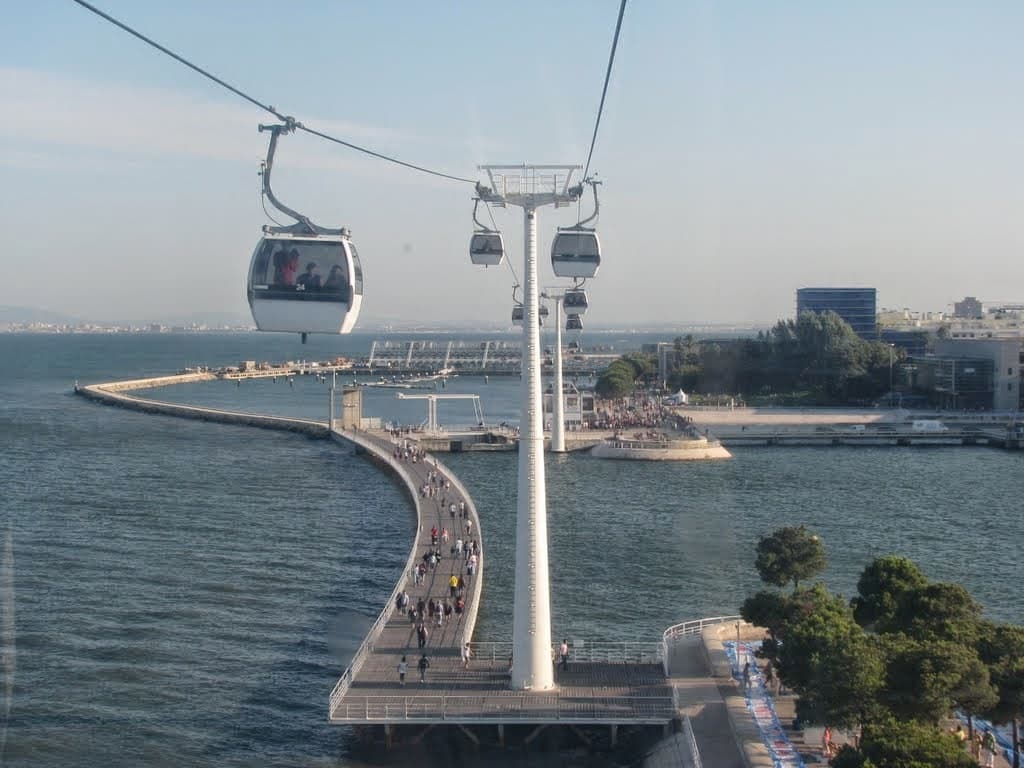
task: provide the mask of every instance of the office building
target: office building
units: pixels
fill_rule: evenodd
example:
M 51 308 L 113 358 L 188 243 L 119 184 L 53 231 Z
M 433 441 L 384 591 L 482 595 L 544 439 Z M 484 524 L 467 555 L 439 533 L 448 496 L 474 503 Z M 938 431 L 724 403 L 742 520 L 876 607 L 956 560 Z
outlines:
M 877 340 L 876 318 L 877 300 L 875 288 L 836 288 L 810 287 L 797 289 L 797 319 L 804 312 L 822 313 L 828 311 L 832 311 L 844 319 L 859 337 L 866 340 Z
M 953 317 L 961 319 L 981 319 L 983 316 L 983 308 L 982 303 L 975 297 L 969 296 L 960 301 L 954 303 L 954 310 Z

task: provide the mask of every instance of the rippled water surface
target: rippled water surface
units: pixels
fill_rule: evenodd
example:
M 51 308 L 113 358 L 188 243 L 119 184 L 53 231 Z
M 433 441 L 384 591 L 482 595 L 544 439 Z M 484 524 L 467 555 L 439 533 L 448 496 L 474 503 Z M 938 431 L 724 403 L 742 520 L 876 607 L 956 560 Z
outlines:
M 327 694 L 397 579 L 411 540 L 414 523 L 399 491 L 370 465 L 333 444 L 286 434 L 144 415 L 92 404 L 69 395 L 72 383 L 173 372 L 182 366 L 367 353 L 370 339 L 356 336 L 302 349 L 291 338 L 252 336 L 0 336 L 0 507 L 4 521 L 0 589 L 4 654 L 0 692 L 7 733 L 0 762 L 12 765 L 345 765 L 350 732 L 325 724 Z M 549 457 L 548 479 L 554 633 L 586 639 L 652 639 L 674 621 L 734 611 L 756 584 L 752 549 L 758 537 L 782 524 L 805 523 L 822 535 L 829 552 L 828 584 L 848 594 L 867 559 L 893 550 L 918 560 L 931 578 L 963 582 L 995 617 L 1024 624 L 1021 512 L 1023 454 L 984 448 L 746 448 L 730 462 L 701 464 L 602 462 L 585 456 Z M 512 453 L 444 457 L 478 501 L 489 560 L 477 637 L 502 640 L 510 634 L 515 467 Z M 295 381 L 202 384 L 154 392 L 165 399 L 316 418 L 327 414 L 326 386 L 305 376 Z M 516 381 L 461 378 L 448 391 L 480 392 L 488 421 L 515 419 Z M 366 393 L 369 414 L 419 421 L 424 411 L 382 390 Z M 469 422 L 473 412 L 452 410 L 447 421 Z

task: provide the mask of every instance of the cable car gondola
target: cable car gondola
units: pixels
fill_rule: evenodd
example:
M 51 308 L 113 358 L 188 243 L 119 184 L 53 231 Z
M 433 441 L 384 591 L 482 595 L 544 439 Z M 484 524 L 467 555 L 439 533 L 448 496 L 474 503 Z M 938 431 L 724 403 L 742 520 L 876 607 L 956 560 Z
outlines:
M 584 226 L 597 217 L 599 206 L 596 189 L 597 182 L 589 181 L 594 191 L 595 211 L 591 216 L 571 227 L 558 229 L 552 244 L 551 259 L 555 276 L 579 279 L 595 277 L 600 265 L 600 243 L 595 230 Z
M 363 277 L 359 256 L 346 228 L 331 229 L 320 227 L 301 214 L 281 204 L 273 194 L 270 184 L 271 173 L 278 135 L 294 130 L 294 122 L 288 121 L 284 125 L 260 126 L 260 130 L 270 130 L 271 138 L 263 171 L 263 192 L 277 210 L 295 219 L 296 223 L 290 226 L 264 227 L 264 237 L 257 245 L 250 264 L 247 289 L 249 305 L 258 331 L 300 332 L 304 343 L 308 333 L 349 334 L 357 321 L 363 292 Z
M 589 305 L 586 291 L 581 288 L 573 288 L 565 291 L 564 295 L 563 304 L 565 311 L 568 316 L 580 316 L 586 313 Z
M 580 315 L 576 314 L 569 314 L 566 319 L 566 323 L 565 327 L 567 331 L 581 331 L 583 327 L 582 321 Z
M 524 325 L 525 310 L 524 306 L 520 304 L 516 304 L 513 308 L 512 313 L 512 322 L 514 326 L 520 327 Z M 547 318 L 549 314 L 548 308 L 542 304 L 539 308 L 539 322 L 542 326 L 546 317 Z
M 478 228 L 472 236 L 470 246 L 470 255 L 473 265 L 496 266 L 502 263 L 504 256 L 503 238 L 500 232 L 486 227 L 477 220 L 476 211 L 480 201 L 478 197 L 474 202 L 473 219 Z

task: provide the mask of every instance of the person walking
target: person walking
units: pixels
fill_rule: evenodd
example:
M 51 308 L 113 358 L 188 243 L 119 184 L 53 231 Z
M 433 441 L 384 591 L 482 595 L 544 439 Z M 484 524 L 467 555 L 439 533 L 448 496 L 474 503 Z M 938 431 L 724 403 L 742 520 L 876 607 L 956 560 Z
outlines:
M 405 678 L 408 668 L 407 659 L 405 655 L 403 655 L 397 667 L 401 687 L 405 685 Z
M 424 648 L 427 642 L 427 631 L 425 626 L 422 621 L 418 624 L 417 628 L 418 646 L 420 649 Z
M 743 683 L 745 691 L 749 691 L 751 684 L 751 672 L 750 663 L 751 662 L 747 661 L 744 666 L 742 676 L 743 674 Z
M 429 668 L 430 664 L 429 660 L 426 654 L 422 654 L 420 659 L 418 663 L 418 667 L 420 674 L 420 680 L 421 684 L 425 683 L 425 679 L 426 671 Z
M 985 732 L 982 738 L 981 745 L 985 768 L 993 768 L 997 749 L 995 738 L 991 728 L 986 728 Z
M 567 640 L 568 639 L 562 639 L 559 649 L 560 662 L 562 671 L 568 671 L 569 646 Z
M 471 647 L 469 642 L 465 642 L 462 648 L 461 655 L 464 669 L 468 669 L 469 663 L 471 659 L 472 655 Z

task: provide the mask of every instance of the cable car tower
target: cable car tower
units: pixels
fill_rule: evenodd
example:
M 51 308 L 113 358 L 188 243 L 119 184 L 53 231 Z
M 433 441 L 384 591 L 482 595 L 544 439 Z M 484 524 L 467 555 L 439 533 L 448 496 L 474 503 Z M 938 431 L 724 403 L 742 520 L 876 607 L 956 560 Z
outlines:
M 577 202 L 582 190 L 581 186 L 570 186 L 573 173 L 581 169 L 579 165 L 524 165 L 485 165 L 478 168 L 488 174 L 490 186 L 477 185 L 477 197 L 486 203 L 518 206 L 524 210 L 523 332 L 520 435 L 518 465 L 513 632 L 513 656 L 510 686 L 517 690 L 545 690 L 555 687 L 551 654 L 551 626 L 541 366 L 540 311 L 537 250 L 537 208 L 549 205 L 560 207 Z

